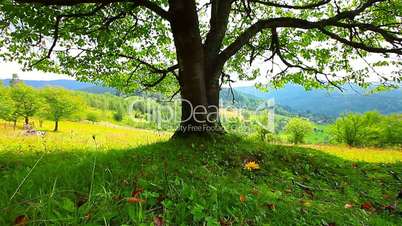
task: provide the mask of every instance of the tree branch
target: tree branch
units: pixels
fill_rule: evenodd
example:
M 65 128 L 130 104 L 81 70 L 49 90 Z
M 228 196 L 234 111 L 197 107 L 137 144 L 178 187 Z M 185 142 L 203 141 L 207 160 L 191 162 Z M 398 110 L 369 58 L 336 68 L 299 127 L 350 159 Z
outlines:
M 369 0 L 355 9 L 341 12 L 333 17 L 314 22 L 302 19 L 287 17 L 283 17 L 260 20 L 253 24 L 237 37 L 237 39 L 219 54 L 218 63 L 223 64 L 232 56 L 236 53 L 254 37 L 260 32 L 266 29 L 290 27 L 292 28 L 309 29 L 323 29 L 328 26 L 345 26 L 338 21 L 345 19 L 353 20 L 355 16 L 357 16 L 368 8 L 380 2 L 383 2 L 387 0 Z M 400 49 L 385 49 L 380 51 L 380 48 L 369 47 L 361 43 L 351 42 L 338 36 L 338 35 L 331 33 L 332 34 L 326 33 L 332 38 L 356 48 L 360 48 L 367 51 L 377 52 L 392 52 L 400 54 Z M 379 30 L 366 26 L 366 29 L 370 28 L 373 32 L 379 32 Z M 389 39 L 389 35 L 382 31 L 380 31 L 382 35 Z M 349 25 L 353 27 L 353 24 Z M 357 27 L 359 24 L 355 24 Z
M 210 25 L 210 29 L 206 37 L 204 45 L 204 51 L 208 60 L 212 55 L 216 55 L 219 51 L 227 29 L 229 15 L 230 15 L 232 0 L 212 0 L 211 12 Z
M 121 2 L 133 3 L 137 6 L 142 6 L 146 8 L 155 13 L 164 19 L 169 20 L 170 20 L 170 15 L 167 11 L 162 8 L 157 4 L 149 0 L 16 0 L 17 2 L 22 3 L 40 4 L 45 5 L 50 5 L 71 6 L 80 4 L 91 3 L 95 3 L 108 4 L 112 3 Z
M 290 9 L 311 9 L 319 7 L 329 3 L 332 0 L 322 0 L 316 3 L 312 3 L 304 5 L 292 5 L 277 3 L 269 1 L 255 0 L 250 0 L 250 2 L 251 2 L 263 5 L 275 7 Z
M 178 69 L 180 65 L 176 64 L 165 69 L 160 69 L 153 65 L 145 61 L 132 56 L 127 55 L 123 54 L 120 54 L 117 56 L 121 57 L 137 61 L 138 63 L 139 61 L 139 65 L 144 65 L 149 68 L 152 73 L 161 74 L 161 77 L 159 78 L 155 81 L 151 83 L 147 83 L 141 84 L 144 86 L 148 88 L 154 87 L 164 80 L 167 76 L 169 73 L 173 73 L 173 74 L 176 78 L 176 74 L 175 76 L 174 71 Z
M 338 35 L 327 30 L 323 28 L 318 29 L 324 34 L 342 43 L 352 47 L 370 52 L 377 53 L 394 53 L 402 55 L 402 48 L 391 49 L 368 46 L 362 43 L 350 41 L 346 39 L 341 37 Z
M 59 37 L 59 25 L 62 18 L 61 16 L 56 16 L 56 21 L 54 27 L 53 37 L 53 41 L 51 47 L 50 47 L 46 56 L 40 59 L 36 62 L 30 65 L 30 67 L 32 67 L 39 64 L 46 59 L 50 58 L 52 52 L 57 43 L 57 41 Z

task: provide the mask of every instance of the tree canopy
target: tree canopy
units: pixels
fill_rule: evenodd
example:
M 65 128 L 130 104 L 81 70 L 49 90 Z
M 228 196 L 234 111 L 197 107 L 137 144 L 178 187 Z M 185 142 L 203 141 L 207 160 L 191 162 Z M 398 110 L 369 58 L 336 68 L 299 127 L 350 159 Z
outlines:
M 11 87 L 10 94 L 11 99 L 14 101 L 15 107 L 16 110 L 14 114 L 17 116 L 22 117 L 25 119 L 25 124 L 29 124 L 29 117 L 30 117 L 34 116 L 37 111 L 39 110 L 40 106 L 41 105 L 40 100 L 37 94 L 33 88 L 24 84 L 25 83 L 18 83 Z
M 289 82 L 299 83 L 308 88 L 317 87 L 340 87 L 340 83 L 353 82 L 363 86 L 372 81 L 378 81 L 389 86 L 402 80 L 402 0 L 281 0 L 212 0 L 208 1 L 182 0 L 13 0 L 3 0 L 0 4 L 0 30 L 1 58 L 20 62 L 28 69 L 32 68 L 71 75 L 82 81 L 101 82 L 128 92 L 141 88 L 157 88 L 161 91 L 173 94 L 179 93 L 193 105 L 209 106 L 208 112 L 216 112 L 219 105 L 219 91 L 222 83 L 231 83 L 234 74 L 241 80 L 250 80 L 263 76 L 277 87 Z M 182 118 L 190 114 L 188 106 L 183 105 Z
M 47 104 L 45 106 L 43 110 L 46 117 L 51 120 L 55 122 L 55 126 L 54 131 L 58 131 L 58 124 L 60 120 L 68 117 L 77 112 L 84 106 L 84 102 L 78 97 L 74 95 L 68 91 L 60 88 L 52 88 L 48 87 L 41 90 L 41 94 Z
M 279 83 L 290 80 L 307 86 L 350 81 L 362 82 L 367 81 L 369 74 L 376 74 L 381 81 L 389 80 L 400 81 L 402 44 L 401 30 L 402 2 L 398 0 L 356 0 L 352 1 L 332 0 L 273 1 L 261 0 L 213 0 L 211 1 L 194 1 L 199 23 L 199 30 L 205 54 L 213 56 L 216 52 L 213 63 L 224 64 L 224 71 L 228 73 L 236 72 L 242 79 L 252 79 L 265 74 Z M 81 80 L 101 81 L 109 85 L 129 90 L 145 86 L 153 86 L 163 80 L 162 88 L 166 91 L 174 91 L 168 84 L 177 84 L 174 74 L 167 76 L 177 68 L 176 52 L 170 24 L 176 17 L 174 7 L 182 1 L 154 0 L 79 0 L 61 1 L 39 0 L 5 0 L 0 3 L 1 33 L 0 41 L 6 51 L 2 51 L 1 56 L 11 60 L 16 60 L 24 64 L 27 68 L 34 67 L 42 70 L 70 74 Z M 386 74 L 377 72 L 376 68 L 394 64 L 395 70 Z M 367 65 L 355 69 L 353 63 L 362 57 Z M 265 64 L 266 73 L 254 64 Z M 372 53 L 380 56 L 368 58 Z

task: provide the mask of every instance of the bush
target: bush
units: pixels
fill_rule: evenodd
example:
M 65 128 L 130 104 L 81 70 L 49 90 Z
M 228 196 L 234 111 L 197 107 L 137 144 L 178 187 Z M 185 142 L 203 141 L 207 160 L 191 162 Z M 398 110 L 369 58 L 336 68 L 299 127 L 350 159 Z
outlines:
M 301 118 L 291 118 L 285 127 L 286 134 L 287 132 L 289 136 L 289 141 L 295 144 L 303 143 L 304 142 L 304 138 L 307 134 L 312 132 L 313 128 L 312 124 L 309 120 Z
M 346 144 L 350 146 L 382 146 L 391 145 L 393 146 L 402 144 L 402 117 L 397 115 L 385 116 L 375 112 L 368 112 L 364 114 L 351 113 L 338 118 L 331 128 L 331 133 L 335 139 L 336 142 Z
M 89 112 L 91 113 L 88 113 L 86 118 L 87 120 L 92 122 L 93 123 L 98 122 L 99 120 L 99 118 L 97 114 L 93 112 Z
M 121 110 L 117 110 L 119 111 L 114 112 L 113 117 L 114 120 L 119 122 L 123 120 L 123 112 Z

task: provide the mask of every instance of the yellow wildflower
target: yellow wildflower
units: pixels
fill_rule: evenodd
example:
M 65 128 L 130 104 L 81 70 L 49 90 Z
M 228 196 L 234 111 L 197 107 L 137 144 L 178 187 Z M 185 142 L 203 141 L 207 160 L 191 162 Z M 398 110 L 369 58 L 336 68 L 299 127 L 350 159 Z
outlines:
M 244 169 L 245 169 L 250 171 L 260 169 L 260 168 L 259 164 L 254 161 L 250 161 L 246 163 L 245 162 Z

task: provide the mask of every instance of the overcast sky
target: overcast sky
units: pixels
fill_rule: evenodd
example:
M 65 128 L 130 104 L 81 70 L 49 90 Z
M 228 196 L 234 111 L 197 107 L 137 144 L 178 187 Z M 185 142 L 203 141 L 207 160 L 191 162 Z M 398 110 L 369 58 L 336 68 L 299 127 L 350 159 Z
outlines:
M 0 79 L 7 79 L 11 78 L 14 73 L 18 74 L 19 78 L 25 80 L 47 80 L 68 79 L 73 79 L 70 77 L 51 73 L 46 73 L 38 71 L 34 71 L 24 72 L 21 70 L 21 66 L 17 63 L 8 63 L 0 62 Z
M 22 68 L 18 63 L 12 62 L 13 63 L 8 63 L 0 62 L 0 79 L 10 79 L 14 73 L 18 74 L 19 78 L 23 80 L 53 80 L 68 79 L 73 80 L 73 78 L 69 77 L 69 76 L 51 73 L 45 73 L 37 70 L 25 72 L 20 69 Z M 242 82 L 237 82 L 232 85 L 234 86 L 253 86 L 255 83 L 255 81 L 240 81 Z

